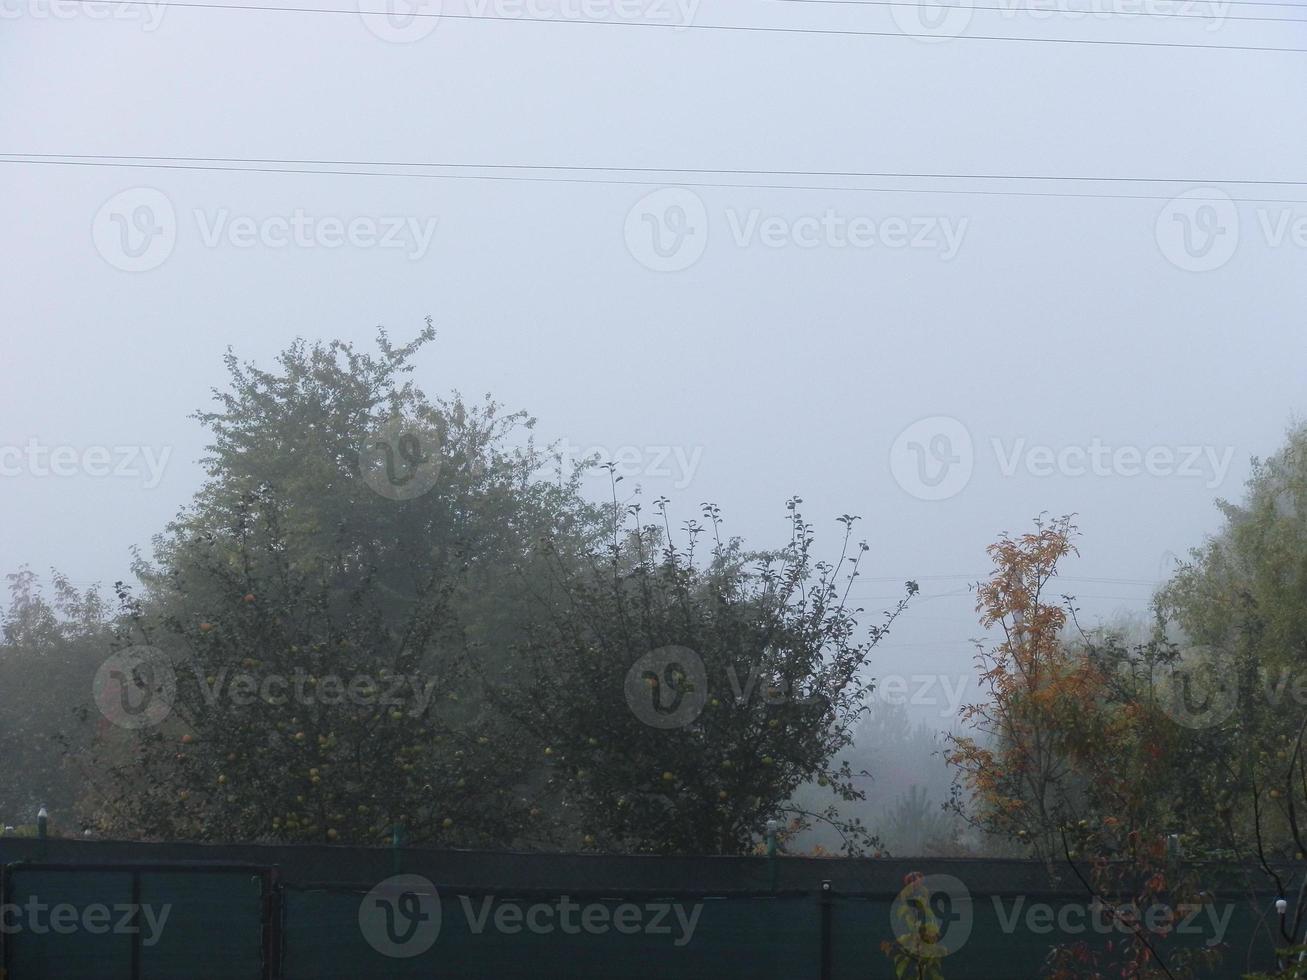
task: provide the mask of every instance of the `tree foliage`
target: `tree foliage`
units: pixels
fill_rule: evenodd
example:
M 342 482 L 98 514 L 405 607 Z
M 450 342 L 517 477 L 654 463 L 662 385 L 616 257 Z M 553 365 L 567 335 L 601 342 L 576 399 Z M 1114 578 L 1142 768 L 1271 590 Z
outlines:
M 227 356 L 230 387 L 215 393 L 219 408 L 196 416 L 212 432 L 207 483 L 156 543 L 156 560 L 136 567 L 147 588 L 139 598 L 122 590 L 124 617 L 118 651 L 127 658 L 163 657 L 176 686 L 174 713 L 160 726 L 129 729 L 103 747 L 103 774 L 90 803 L 115 833 L 234 839 L 379 840 L 401 822 L 412 840 L 515 842 L 523 830 L 521 796 L 513 792 L 531 773 L 482 706 L 466 658 L 494 659 L 519 627 L 524 603 L 514 570 L 541 537 L 584 540 L 593 514 L 576 493 L 576 475 L 543 478 L 547 460 L 529 438 L 531 420 L 521 413 L 505 415 L 493 401 L 470 407 L 459 396 L 432 401 L 408 379 L 414 354 L 434 336 L 430 325 L 415 342 L 395 348 L 382 332 L 374 355 L 345 344 L 293 344 L 270 373 Z
M 34 824 L 37 809 L 45 804 L 69 830 L 83 775 L 77 764 L 94 735 L 99 716 L 91 706 L 92 682 L 111 634 L 111 607 L 94 588 L 82 593 L 57 571 L 51 577 L 48 595 L 37 575 L 25 568 L 8 576 L 10 604 L 0 617 L 0 822 L 17 826 Z
M 841 518 L 846 533 L 839 559 L 824 563 L 813 556 L 814 531 L 800 514 L 798 498 L 789 501 L 790 540 L 776 552 L 749 553 L 737 539 L 722 539 L 722 518 L 716 507 L 704 505 L 705 523 L 686 522 L 683 547 L 675 542 L 665 500 L 656 502 L 657 522 L 642 524 L 640 504 L 621 511 L 614 493 L 611 539 L 573 565 L 547 547 L 550 574 L 536 597 L 542 614 L 534 620 L 520 651 L 529 676 L 497 687 L 497 703 L 539 741 L 550 768 L 551 809 L 588 845 L 640 852 L 741 853 L 763 834 L 768 820 L 833 820 L 833 813 L 797 813 L 789 798 L 803 781 L 817 778 L 846 800 L 861 799 L 847 762 L 837 762 L 871 690 L 862 668 L 916 588 L 909 582 L 904 599 L 871 627 L 859 627 L 863 610 L 850 605 L 846 596 L 868 546 L 852 542 L 853 517 Z M 842 829 L 850 850 L 869 843 L 866 831 L 856 820 Z
M 1046 964 L 1046 974 L 1058 980 L 1115 976 L 1171 978 L 1199 975 L 1220 953 L 1201 943 L 1171 944 L 1173 924 L 1129 911 L 1202 904 L 1211 899 L 1194 872 L 1179 865 L 1180 847 L 1197 839 L 1185 821 L 1182 759 L 1186 738 L 1155 689 L 1156 667 L 1173 664 L 1177 652 L 1160 639 L 1133 650 L 1083 634 L 1078 642 L 1063 634 L 1076 609 L 1069 597 L 1050 601 L 1059 562 L 1075 552 L 1076 528 L 1070 517 L 1036 521 L 1035 530 L 1016 538 L 1004 536 L 989 549 L 995 571 L 977 590 L 982 625 L 997 628 L 997 643 L 979 646 L 976 659 L 987 700 L 962 707 L 962 718 L 978 734 L 953 736 L 949 759 L 960 775 L 955 805 L 988 833 L 1022 842 L 1045 863 L 1052 878 L 1078 882 L 1093 905 L 1109 912 L 1125 937 L 1102 946 L 1080 941 L 1055 945 Z

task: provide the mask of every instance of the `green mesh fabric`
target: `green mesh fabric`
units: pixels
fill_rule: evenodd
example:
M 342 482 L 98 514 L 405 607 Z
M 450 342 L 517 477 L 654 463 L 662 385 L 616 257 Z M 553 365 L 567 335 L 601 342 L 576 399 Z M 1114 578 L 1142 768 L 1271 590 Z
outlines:
M 32 924 L 25 912 L 22 920 L 7 915 L 9 928 L 17 929 L 5 935 L 6 955 L 10 978 L 63 978 L 67 980 L 105 980 L 131 977 L 132 941 L 130 936 L 110 932 L 98 935 L 80 928 L 70 932 L 34 931 L 48 925 L 48 921 Z M 8 877 L 8 902 L 26 909 L 33 898 L 48 907 L 65 904 L 82 909 L 91 902 L 103 903 L 111 907 L 132 902 L 132 877 L 130 873 L 71 871 L 11 871 Z
M 115 866 L 50 868 L 8 864 L 5 902 L 24 911 L 6 914 L 5 979 L 185 980 L 280 977 L 290 980 L 457 977 L 463 980 L 706 978 L 713 980 L 803 980 L 822 977 L 823 962 L 834 980 L 894 977 L 894 968 L 880 944 L 895 937 L 892 887 L 873 894 L 790 892 L 700 898 L 649 889 L 649 880 L 664 869 L 657 860 L 627 866 L 632 891 L 616 887 L 551 889 L 543 875 L 528 887 L 476 891 L 469 885 L 441 887 L 431 942 L 390 955 L 378 949 L 376 927 L 361 920 L 370 885 L 284 883 L 268 896 L 269 879 L 256 868 Z M 959 895 L 945 900 L 932 891 L 932 909 L 941 916 L 944 946 L 962 944 L 940 963 L 948 980 L 1021 980 L 1037 976 L 1052 944 L 1084 940 L 1098 949 L 1125 936 L 1084 931 L 1069 936 L 1061 930 L 1062 909 L 1086 906 L 1084 890 L 1040 891 L 1003 879 L 1004 862 L 976 863 L 958 884 Z M 1229 916 L 1223 925 L 1224 959 L 1207 977 L 1230 977 L 1272 967 L 1264 918 L 1272 899 L 1222 888 L 1217 907 Z M 110 927 L 92 931 L 52 920 L 50 909 L 61 904 L 80 911 L 94 904 L 108 907 L 113 925 L 134 901 L 169 914 L 161 929 L 151 935 L 144 917 L 136 918 L 137 936 Z M 562 926 L 560 895 L 568 895 L 573 908 L 590 907 L 607 927 L 589 930 L 574 910 L 569 931 Z M 1213 932 L 1204 913 L 1199 937 L 1157 944 L 1165 957 Z M 623 931 L 612 924 L 637 905 L 639 927 Z M 25 910 L 34 897 L 45 911 L 37 923 L 28 922 Z M 417 920 L 394 906 L 386 928 Z M 699 911 L 688 943 L 677 906 L 685 917 Z M 658 929 L 649 929 L 653 907 L 666 907 Z M 535 908 L 544 927 L 534 931 L 524 914 Z M 499 911 L 518 909 L 505 930 Z M 374 883 L 395 869 L 378 867 Z M 441 882 L 436 870 L 423 868 L 430 880 Z
M 408 959 L 383 956 L 366 941 L 359 926 L 360 893 L 286 890 L 282 969 L 287 980 L 370 977 L 571 978 L 578 980 L 666 980 L 670 978 L 749 978 L 753 980 L 797 980 L 818 975 L 820 956 L 820 921 L 811 897 L 598 900 L 572 898 L 577 904 L 605 906 L 610 917 L 618 905 L 680 904 L 687 918 L 699 904 L 703 905 L 689 943 L 675 944 L 683 932 L 672 912 L 663 920 L 672 934 L 622 934 L 614 929 L 570 936 L 557 928 L 539 935 L 524 926 L 515 934 L 500 933 L 492 923 L 501 899 L 492 899 L 487 920 L 484 896 L 441 894 L 439 934 L 427 951 Z M 504 897 L 514 906 L 557 905 L 557 899 Z M 479 935 L 475 930 L 478 918 L 485 922 Z M 656 913 L 644 912 L 646 923 Z
M 20 927 L 4 936 L 9 978 L 58 978 L 98 980 L 238 980 L 263 976 L 263 881 L 248 871 L 186 873 L 181 871 L 28 870 L 10 867 L 7 877 L 8 902 L 23 909 L 8 916 L 10 925 Z M 43 910 L 34 917 L 28 909 L 35 898 Z M 59 918 L 52 916 L 53 909 L 63 906 L 67 911 Z M 100 906 L 107 908 L 107 915 L 87 911 Z M 147 907 L 153 912 L 153 918 L 135 910 Z

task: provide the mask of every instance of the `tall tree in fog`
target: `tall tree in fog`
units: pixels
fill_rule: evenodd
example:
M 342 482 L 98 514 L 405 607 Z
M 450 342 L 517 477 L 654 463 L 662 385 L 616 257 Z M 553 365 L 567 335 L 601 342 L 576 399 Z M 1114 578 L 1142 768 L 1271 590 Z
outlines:
M 1159 596 L 1160 607 L 1189 643 L 1210 647 L 1231 660 L 1250 660 L 1270 670 L 1307 668 L 1307 423 L 1292 427 L 1285 446 L 1266 460 L 1255 460 L 1244 498 L 1238 502 L 1218 500 L 1225 525 L 1181 566 Z
M 157 542 L 155 564 L 137 564 L 147 588 L 139 598 L 125 594 L 119 689 L 107 698 L 136 706 L 106 764 L 91 803 L 109 829 L 161 836 L 381 840 L 399 823 L 412 839 L 497 842 L 516 840 L 515 815 L 528 809 L 521 791 L 530 775 L 527 754 L 514 751 L 517 735 L 485 711 L 467 668 L 470 653 L 486 661 L 504 652 L 521 624 L 523 565 L 538 538 L 584 541 L 592 515 L 576 494 L 575 479 L 540 477 L 547 461 L 529 439 L 530 418 L 460 399 L 430 400 L 409 379 L 414 354 L 435 335 L 429 324 L 417 341 L 397 348 L 381 333 L 378 354 L 363 353 L 344 343 L 292 345 L 272 373 L 227 357 L 230 387 L 216 393 L 217 409 L 197 415 L 212 434 L 206 485 Z M 158 696 L 171 706 L 155 724 L 138 725 L 144 700 Z M 143 668 L 153 683 L 165 675 L 170 690 L 130 689 Z

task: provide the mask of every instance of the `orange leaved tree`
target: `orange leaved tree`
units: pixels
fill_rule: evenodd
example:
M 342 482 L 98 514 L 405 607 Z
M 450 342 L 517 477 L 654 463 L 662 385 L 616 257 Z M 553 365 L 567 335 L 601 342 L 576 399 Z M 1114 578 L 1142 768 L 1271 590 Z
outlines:
M 976 662 L 987 700 L 962 706 L 959 714 L 975 733 L 951 735 L 947 759 L 959 772 L 954 802 L 961 812 L 963 791 L 968 791 L 973 805 L 964 814 L 987 833 L 1024 842 L 1051 865 L 1061 855 L 1059 828 L 1080 806 L 1083 785 L 1069 761 L 1098 720 L 1088 708 L 1101 685 L 1101 676 L 1092 664 L 1068 651 L 1059 638 L 1068 617 L 1063 607 L 1047 600 L 1059 560 L 1076 552 L 1071 540 L 1077 532 L 1068 515 L 1052 520 L 1037 519 L 1034 531 L 1015 538 L 1005 535 L 987 549 L 995 567 L 990 579 L 975 587 L 982 626 L 998 629 L 999 642 L 988 646 L 977 640 Z
M 985 700 L 963 706 L 959 713 L 974 733 L 951 735 L 947 760 L 957 769 L 953 806 L 983 831 L 1023 845 L 1046 864 L 1051 876 L 1083 885 L 1090 911 L 1114 937 L 1105 941 L 1075 941 L 1053 946 L 1045 963 L 1046 975 L 1061 980 L 1115 976 L 1138 978 L 1193 976 L 1220 956 L 1214 942 L 1177 943 L 1172 918 L 1158 913 L 1211 901 L 1191 871 L 1179 865 L 1177 843 L 1186 842 L 1176 766 L 1184 736 L 1153 695 L 1147 663 L 1138 656 L 1121 656 L 1085 637 L 1082 643 L 1070 643 L 1061 635 L 1075 609 L 1069 596 L 1049 601 L 1059 561 L 1074 553 L 1075 526 L 1067 516 L 1035 522 L 1035 531 L 1014 538 L 1005 535 L 988 549 L 995 566 L 990 578 L 976 587 L 981 624 L 997 632 L 997 643 L 978 643 L 976 659 Z

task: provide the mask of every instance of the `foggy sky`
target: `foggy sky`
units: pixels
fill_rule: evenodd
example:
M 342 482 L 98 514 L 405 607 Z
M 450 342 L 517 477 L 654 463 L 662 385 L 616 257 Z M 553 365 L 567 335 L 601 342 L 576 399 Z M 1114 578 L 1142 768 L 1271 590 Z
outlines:
M 858 513 L 872 549 L 857 595 L 879 610 L 913 577 L 923 592 L 878 654 L 877 674 L 967 673 L 976 615 L 964 586 L 987 569 L 984 545 L 1043 511 L 1079 513 L 1082 557 L 1065 570 L 1089 617 L 1145 608 L 1151 581 L 1219 524 L 1213 498 L 1239 496 L 1250 456 L 1273 453 L 1302 401 L 1305 204 L 1168 204 L 1178 194 L 1212 186 L 1237 198 L 1307 199 L 1307 187 L 1211 183 L 1223 179 L 1304 180 L 1307 54 L 703 31 L 445 20 L 411 43 L 384 42 L 359 16 L 132 8 L 55 17 L 37 0 L 7 0 L 0 28 L 0 152 L 24 154 L 108 154 L 553 166 L 1157 177 L 1158 183 L 702 177 L 722 183 L 856 184 L 880 190 L 700 187 L 640 203 L 677 177 L 588 174 L 618 184 L 155 170 L 0 163 L 0 266 L 4 271 L 0 447 L 135 447 L 168 454 L 160 476 L 42 475 L 25 459 L 0 479 L 0 565 L 55 566 L 80 583 L 125 577 L 131 544 L 144 546 L 198 487 L 204 434 L 188 414 L 207 405 L 227 346 L 264 365 L 296 336 L 370 343 L 379 323 L 404 342 L 432 315 L 439 332 L 415 378 L 429 392 L 488 393 L 539 418 L 538 436 L 632 460 L 625 486 L 672 497 L 675 521 L 696 517 L 701 500 L 722 505 L 729 530 L 762 547 L 783 541 L 786 497 L 797 492 L 826 543 L 835 543 L 840 513 Z M 1307 47 L 1307 28 L 1289 24 L 1053 17 L 974 11 L 968 33 Z M 103 256 L 106 204 L 141 187 L 162 195 L 175 214 L 175 244 L 157 268 L 123 272 Z M 895 31 L 902 9 L 756 1 L 699 4 L 692 22 Z M 641 208 L 688 201 L 703 253 L 685 269 L 652 269 Z M 959 425 L 973 445 L 971 477 L 942 500 L 923 499 L 902 453 L 928 453 L 943 424 L 954 456 Z M 398 246 L 277 243 L 296 217 L 403 229 Z M 1174 236 L 1215 217 L 1224 236 L 1202 272 L 1186 270 Z M 1138 195 L 1148 199 L 943 193 L 944 189 Z M 1168 473 L 1131 475 L 1131 449 L 1151 459 Z M 1187 446 L 1229 464 L 1184 469 Z M 518 11 L 507 1 L 458 7 L 444 10 Z M 1092 451 L 1128 453 L 1095 473 Z M 260 228 L 247 246 L 232 221 Z M 895 218 L 922 240 L 903 245 Z

